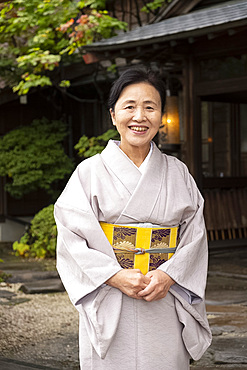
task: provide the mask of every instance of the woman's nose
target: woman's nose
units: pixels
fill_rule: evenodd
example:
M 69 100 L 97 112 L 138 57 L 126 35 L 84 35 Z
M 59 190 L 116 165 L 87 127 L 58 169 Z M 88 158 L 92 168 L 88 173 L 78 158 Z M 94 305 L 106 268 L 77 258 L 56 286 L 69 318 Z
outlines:
M 145 110 L 143 108 L 139 107 L 137 108 L 136 108 L 134 113 L 133 120 L 137 121 L 138 122 L 143 122 L 141 121 L 146 120 Z

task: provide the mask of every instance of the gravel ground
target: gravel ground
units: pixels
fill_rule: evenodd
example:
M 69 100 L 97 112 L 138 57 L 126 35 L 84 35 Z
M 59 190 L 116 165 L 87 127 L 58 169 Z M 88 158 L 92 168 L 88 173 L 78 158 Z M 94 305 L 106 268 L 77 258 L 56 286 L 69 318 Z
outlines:
M 0 290 L 9 292 L 9 297 L 0 299 L 0 356 L 11 359 L 17 359 L 23 361 L 59 369 L 79 369 L 78 354 L 78 315 L 76 310 L 70 302 L 66 292 L 62 293 L 26 295 L 19 290 L 21 284 L 9 284 L 1 283 Z M 11 298 L 11 293 L 15 294 Z

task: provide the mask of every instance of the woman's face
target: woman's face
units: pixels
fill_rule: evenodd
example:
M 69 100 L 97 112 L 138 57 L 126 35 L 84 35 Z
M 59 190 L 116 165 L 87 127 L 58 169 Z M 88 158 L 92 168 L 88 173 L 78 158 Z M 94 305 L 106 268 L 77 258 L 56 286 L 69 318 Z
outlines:
M 161 99 L 158 91 L 151 85 L 145 82 L 141 82 L 125 87 L 116 103 L 114 113 L 111 109 L 110 111 L 113 123 L 116 127 L 121 137 L 121 147 L 127 150 L 134 147 L 141 147 L 145 148 L 149 147 L 149 144 L 158 131 L 162 120 L 161 103 Z

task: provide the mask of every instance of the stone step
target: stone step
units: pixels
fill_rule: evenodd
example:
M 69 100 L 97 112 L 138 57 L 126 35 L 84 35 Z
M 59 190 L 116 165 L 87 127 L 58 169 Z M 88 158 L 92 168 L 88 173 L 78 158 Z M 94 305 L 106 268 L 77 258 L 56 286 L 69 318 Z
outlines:
M 11 283 L 22 283 L 27 282 L 44 280 L 49 279 L 58 279 L 59 277 L 57 271 L 40 271 L 20 270 L 5 270 L 3 271 L 7 274 L 12 276 L 8 278 L 8 282 Z
M 58 292 L 62 292 L 64 291 L 64 287 L 60 279 L 58 278 L 54 278 L 52 279 L 48 279 L 32 281 L 33 282 L 27 282 L 22 285 L 21 284 L 20 290 L 26 294 L 38 294 L 42 293 L 42 294 Z
M 0 369 L 3 370 L 31 370 L 35 369 L 46 370 L 59 370 L 59 369 L 52 367 L 48 367 L 40 365 L 29 363 L 23 362 L 25 361 L 20 361 L 11 359 L 1 358 L 0 356 Z

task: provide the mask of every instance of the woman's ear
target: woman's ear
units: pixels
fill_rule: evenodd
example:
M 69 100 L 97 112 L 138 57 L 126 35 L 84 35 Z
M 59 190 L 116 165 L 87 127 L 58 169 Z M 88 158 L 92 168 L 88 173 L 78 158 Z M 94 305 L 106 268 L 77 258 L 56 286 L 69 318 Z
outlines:
M 110 109 L 110 113 L 113 125 L 115 126 L 116 124 L 115 117 L 115 113 L 113 109 L 111 107 Z

